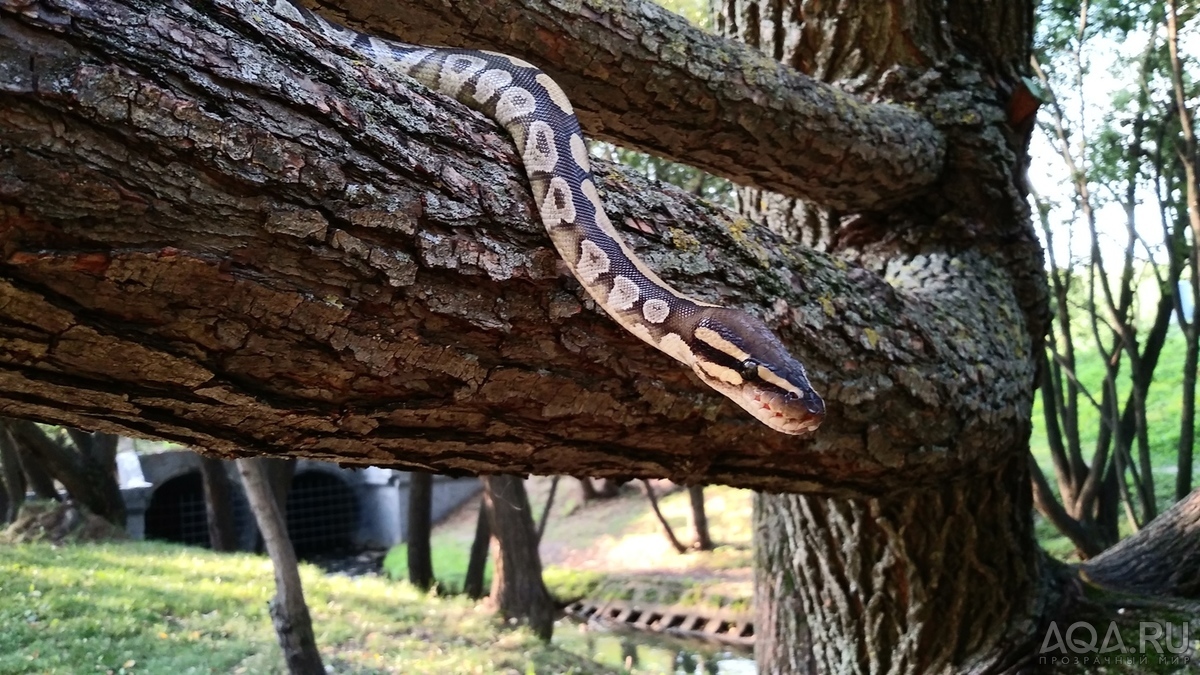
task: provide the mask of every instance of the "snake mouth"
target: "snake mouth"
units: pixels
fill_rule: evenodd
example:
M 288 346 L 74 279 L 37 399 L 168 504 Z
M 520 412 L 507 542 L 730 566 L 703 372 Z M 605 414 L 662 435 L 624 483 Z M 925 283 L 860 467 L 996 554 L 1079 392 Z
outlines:
M 808 433 L 816 430 L 821 424 L 824 418 L 824 405 L 818 400 L 814 402 L 784 396 L 761 389 L 741 401 L 743 407 L 761 422 L 779 432 L 795 435 Z

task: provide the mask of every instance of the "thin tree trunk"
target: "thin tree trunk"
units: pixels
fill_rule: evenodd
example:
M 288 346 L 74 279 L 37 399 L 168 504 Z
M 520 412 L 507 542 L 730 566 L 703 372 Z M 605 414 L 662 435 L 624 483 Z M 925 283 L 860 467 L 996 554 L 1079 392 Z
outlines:
M 556 475 L 552 477 L 549 491 L 546 500 L 545 505 L 540 515 L 537 528 L 537 541 L 540 543 L 544 535 L 548 520 L 554 501 L 560 477 Z
M 234 517 L 234 504 L 235 496 L 233 482 L 227 473 L 225 461 L 212 457 L 200 455 L 200 471 L 204 493 L 210 546 L 215 551 L 225 552 L 237 550 L 237 535 Z
M 709 532 L 708 522 L 705 508 L 704 489 L 703 485 L 693 485 L 688 488 L 691 507 L 691 518 L 695 539 L 694 548 L 703 551 L 709 551 L 715 548 Z
M 315 642 L 311 619 L 305 600 L 295 552 L 287 532 L 286 521 L 275 497 L 264 461 L 258 458 L 242 458 L 237 460 L 237 466 L 253 513 L 274 567 L 276 592 L 268 606 L 290 675 L 325 675 L 325 670 Z
M 542 580 L 542 569 L 530 504 L 522 481 L 518 476 L 484 476 L 485 498 L 491 519 L 491 528 L 497 540 L 497 551 L 494 561 L 491 599 L 503 617 L 525 623 L 543 640 L 549 641 L 552 635 L 555 610 L 553 601 Z
M 414 470 L 410 475 L 406 537 L 406 547 L 409 583 L 424 591 L 430 590 L 434 582 L 434 573 L 431 554 L 432 506 L 432 494 L 433 474 Z
M 473 599 L 481 598 L 485 595 L 484 582 L 488 552 L 492 536 L 489 513 L 485 497 L 481 497 L 474 538 L 470 550 L 469 560 L 464 582 L 464 594 Z
M 3 513 L 0 522 L 13 522 L 17 517 L 25 498 L 26 488 L 25 476 L 22 470 L 16 442 L 5 425 L 0 422 L 0 469 L 2 473 L 3 486 L 6 498 Z
M 649 481 L 643 480 L 642 482 L 647 496 L 650 502 L 653 512 L 660 523 L 668 540 L 678 553 L 684 553 L 689 549 L 679 541 L 670 525 L 661 512 L 658 503 L 655 493 L 652 486 Z
M 32 422 L 14 420 L 8 425 L 14 436 L 66 489 L 71 496 L 93 513 L 121 527 L 125 524 L 125 505 L 116 479 L 115 464 L 95 461 L 85 449 L 74 450 L 52 439 Z

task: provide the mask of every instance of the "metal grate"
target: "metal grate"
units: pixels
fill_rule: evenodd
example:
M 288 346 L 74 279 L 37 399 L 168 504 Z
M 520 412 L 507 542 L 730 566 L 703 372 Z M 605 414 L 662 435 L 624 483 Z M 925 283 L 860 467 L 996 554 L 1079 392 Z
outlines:
M 211 544 L 209 538 L 207 516 L 201 475 L 198 471 L 184 474 L 164 482 L 155 489 L 145 512 L 145 538 L 164 540 L 209 548 Z M 249 523 L 250 516 L 247 503 L 239 491 L 234 493 L 234 526 L 236 533 L 244 532 Z
M 308 471 L 295 474 L 287 501 L 288 532 L 298 557 L 348 550 L 359 521 L 359 507 L 356 493 L 341 479 L 323 471 Z

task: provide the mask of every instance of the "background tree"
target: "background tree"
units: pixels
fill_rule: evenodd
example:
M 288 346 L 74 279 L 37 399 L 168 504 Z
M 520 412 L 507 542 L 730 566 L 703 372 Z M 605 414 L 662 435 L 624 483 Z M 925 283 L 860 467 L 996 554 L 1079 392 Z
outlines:
M 272 484 L 267 463 L 263 458 L 239 458 L 236 463 L 252 512 L 273 565 L 276 591 L 269 603 L 270 613 L 285 662 L 291 675 L 322 675 L 326 672 L 315 642 L 311 618 L 304 597 L 295 551 L 288 534 L 286 518 Z
M 1196 279 L 1194 236 L 1188 225 L 1186 128 L 1190 126 L 1189 93 L 1178 106 L 1173 92 L 1175 37 L 1168 24 L 1166 3 L 1158 2 L 1120 10 L 1104 4 L 1046 5 L 1042 14 L 1036 72 L 1050 103 L 1041 127 L 1053 151 L 1060 156 L 1070 195 L 1066 201 L 1052 198 L 1053 185 L 1037 191 L 1038 212 L 1049 253 L 1053 318 L 1041 375 L 1041 406 L 1057 495 L 1038 466 L 1034 465 L 1035 504 L 1041 513 L 1072 541 L 1081 557 L 1093 556 L 1119 539 L 1121 520 L 1134 532 L 1154 517 L 1162 503 L 1190 492 L 1196 362 L 1191 325 L 1181 292 Z M 1173 495 L 1156 489 L 1155 472 L 1166 461 L 1177 461 Z M 1180 372 L 1164 372 L 1159 366 L 1166 349 L 1185 354 Z M 1154 408 L 1175 395 L 1183 398 L 1178 418 Z M 1105 68 L 1102 59 L 1115 53 L 1117 43 L 1139 45 Z M 1116 87 L 1106 70 L 1124 75 Z M 1094 103 L 1106 96 L 1112 103 L 1099 109 Z
M 547 641 L 551 639 L 556 608 L 543 582 L 537 535 L 527 494 L 521 479 L 514 476 L 484 476 L 484 501 L 497 544 L 492 581 L 491 600 L 504 618 L 526 623 L 538 636 Z
M 226 470 L 226 461 L 213 457 L 201 455 L 199 465 L 204 495 L 210 547 L 215 551 L 234 551 L 237 547 L 237 534 L 234 516 L 234 484 Z
M 421 590 L 429 590 L 434 582 L 431 547 L 433 474 L 414 470 L 410 474 L 406 536 L 406 552 L 409 582 Z
M 44 468 L 46 476 L 58 481 L 72 498 L 96 515 L 120 527 L 124 527 L 126 511 L 117 480 L 115 455 L 118 436 L 104 433 L 88 433 L 73 429 L 62 430 L 52 436 L 34 423 L 13 419 L 5 424 L 21 450 L 17 451 L 18 456 L 24 455 L 27 476 L 31 467 L 38 476 Z M 45 484 L 45 478 L 39 478 L 34 484 Z M 43 492 L 48 488 L 42 487 L 38 492 Z

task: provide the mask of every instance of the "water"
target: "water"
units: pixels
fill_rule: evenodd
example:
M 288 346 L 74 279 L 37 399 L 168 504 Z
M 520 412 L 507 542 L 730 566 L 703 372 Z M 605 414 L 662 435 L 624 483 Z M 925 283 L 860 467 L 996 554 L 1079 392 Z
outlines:
M 609 628 L 568 620 L 564 620 L 556 625 L 552 642 L 559 647 L 617 670 L 642 675 L 756 675 L 756 666 L 748 651 L 698 640 L 675 638 L 671 636 L 617 627 Z

